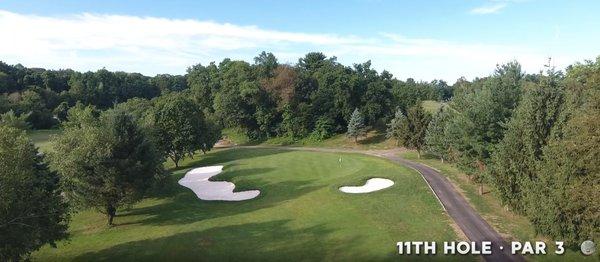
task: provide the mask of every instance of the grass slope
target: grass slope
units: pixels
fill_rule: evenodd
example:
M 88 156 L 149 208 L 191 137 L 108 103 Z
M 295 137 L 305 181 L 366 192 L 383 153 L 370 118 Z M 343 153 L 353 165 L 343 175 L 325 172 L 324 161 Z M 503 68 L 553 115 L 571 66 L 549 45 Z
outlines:
M 578 250 L 573 250 L 567 249 L 564 255 L 554 255 L 555 247 L 554 242 L 545 237 L 536 235 L 535 230 L 527 218 L 505 209 L 501 204 L 498 197 L 492 192 L 488 192 L 482 196 L 478 194 L 478 185 L 469 181 L 468 176 L 459 170 L 454 164 L 444 163 L 429 155 L 424 155 L 419 160 L 415 151 L 408 151 L 401 154 L 402 157 L 413 161 L 422 163 L 439 170 L 442 174 L 446 175 L 468 200 L 473 207 L 509 241 L 544 241 L 547 243 L 549 255 L 527 256 L 528 259 L 539 261 L 600 261 L 600 255 L 596 254 L 590 257 L 583 256 Z M 490 191 L 487 187 L 485 191 Z
M 251 141 L 240 129 L 225 129 L 223 131 L 224 137 L 239 145 L 265 145 L 276 146 L 319 147 L 333 148 L 356 149 L 368 150 L 369 149 L 390 149 L 396 147 L 396 142 L 390 139 L 386 139 L 384 131 L 376 130 L 372 130 L 367 133 L 366 137 L 360 137 L 357 143 L 352 138 L 348 138 L 345 134 L 337 134 L 332 137 L 325 139 L 321 141 L 313 139 L 309 137 L 296 140 L 286 137 L 276 137 L 264 140 L 256 141 Z
M 115 221 L 117 226 L 107 229 L 103 215 L 93 211 L 84 211 L 74 215 L 70 230 L 72 235 L 70 241 L 59 243 L 57 249 L 45 247 L 33 255 L 34 259 L 56 261 L 73 260 L 77 261 L 98 260 L 175 260 L 280 260 L 288 258 L 298 260 L 397 260 L 395 242 L 400 241 L 429 240 L 434 241 L 449 241 L 457 238 L 439 204 L 419 175 L 414 171 L 377 158 L 355 154 L 345 154 L 287 151 L 275 149 L 231 149 L 217 151 L 184 161 L 185 167 L 174 172 L 166 188 L 127 210 L 120 210 Z M 233 181 L 237 186 L 236 190 L 261 189 L 261 195 L 256 199 L 240 202 L 201 201 L 188 189 L 175 184 L 190 167 L 224 164 L 226 170 L 215 179 Z M 393 187 L 370 194 L 356 195 L 344 194 L 338 191 L 338 186 L 361 184 L 371 177 L 383 177 L 397 181 Z M 450 257 L 462 261 L 466 257 L 456 257 Z M 431 259 L 423 256 L 414 258 Z M 466 260 L 476 260 L 473 256 Z M 338 161 L 342 157 L 341 167 Z

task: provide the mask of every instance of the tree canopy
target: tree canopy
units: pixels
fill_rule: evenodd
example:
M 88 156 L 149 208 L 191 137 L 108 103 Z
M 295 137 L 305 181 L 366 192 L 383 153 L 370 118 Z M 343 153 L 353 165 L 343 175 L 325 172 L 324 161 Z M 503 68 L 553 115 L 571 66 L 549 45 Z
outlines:
M 131 115 L 121 110 L 110 110 L 102 113 L 96 121 L 90 122 L 80 122 L 65 128 L 64 133 L 53 141 L 55 151 L 51 156 L 51 166 L 60 173 L 63 180 L 63 188 L 67 197 L 72 204 L 83 207 L 92 207 L 107 215 L 108 225 L 113 225 L 113 219 L 118 208 L 133 203 L 141 198 L 154 179 L 162 174 L 163 157 L 158 152 L 148 135 L 138 125 Z
M 34 251 L 46 244 L 55 245 L 56 241 L 66 238 L 69 218 L 67 206 L 59 191 L 59 178 L 57 174 L 49 170 L 42 155 L 39 155 L 35 147 L 22 130 L 8 126 L 0 125 L 0 237 L 0 261 L 17 261 L 27 257 L 30 252 Z

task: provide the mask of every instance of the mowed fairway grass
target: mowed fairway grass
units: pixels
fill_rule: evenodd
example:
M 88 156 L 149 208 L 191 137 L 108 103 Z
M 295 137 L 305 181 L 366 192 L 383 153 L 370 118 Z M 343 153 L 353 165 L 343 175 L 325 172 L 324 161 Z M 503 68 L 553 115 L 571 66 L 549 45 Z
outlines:
M 58 248 L 45 247 L 33 254 L 33 259 L 41 261 L 88 261 L 92 260 L 121 261 L 240 260 L 396 260 L 401 258 L 396 252 L 396 241 L 450 241 L 458 239 L 447 216 L 419 174 L 412 170 L 378 158 L 361 155 L 245 148 L 218 150 L 183 163 L 184 167 L 172 173 L 163 188 L 132 207 L 118 212 L 114 227 L 107 227 L 104 215 L 90 210 L 77 213 L 72 218 L 70 240 L 58 244 Z M 217 164 L 225 166 L 224 172 L 213 178 L 235 182 L 236 190 L 259 189 L 262 193 L 255 199 L 240 202 L 200 201 L 189 189 L 179 186 L 177 182 L 190 168 Z M 394 186 L 374 193 L 352 195 L 339 192 L 338 187 L 344 185 L 361 185 L 370 177 L 383 177 L 396 181 Z M 411 259 L 443 259 L 444 257 L 416 256 Z M 457 256 L 448 258 L 462 261 L 477 258 Z

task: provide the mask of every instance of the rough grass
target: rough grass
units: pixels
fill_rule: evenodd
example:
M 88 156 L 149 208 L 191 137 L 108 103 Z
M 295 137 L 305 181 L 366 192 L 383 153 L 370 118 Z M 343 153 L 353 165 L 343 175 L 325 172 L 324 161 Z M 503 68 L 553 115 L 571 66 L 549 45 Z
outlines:
M 425 164 L 438 170 L 443 174 L 446 175 L 468 200 L 471 205 L 499 232 L 509 241 L 546 241 L 550 255 L 527 256 L 528 259 L 539 261 L 600 261 L 600 256 L 596 255 L 589 257 L 583 256 L 578 249 L 572 250 L 567 249 L 563 256 L 554 255 L 555 247 L 554 242 L 543 236 L 536 235 L 534 228 L 526 217 L 517 214 L 509 210 L 502 206 L 497 196 L 489 188 L 485 187 L 485 193 L 482 197 L 478 192 L 478 185 L 470 181 L 467 175 L 460 171 L 455 165 L 447 163 L 443 163 L 433 156 L 427 155 L 422 155 L 422 159 L 418 159 L 416 151 L 408 151 L 401 153 L 401 157 Z
M 412 170 L 378 158 L 354 154 L 346 154 L 288 151 L 276 149 L 224 149 L 183 161 L 183 167 L 172 174 L 172 180 L 165 182 L 164 188 L 127 210 L 119 210 L 115 227 L 106 228 L 104 216 L 89 209 L 74 215 L 70 230 L 72 235 L 70 241 L 59 243 L 56 249 L 47 246 L 32 255 L 34 259 L 42 261 L 88 260 L 127 261 L 150 261 L 211 260 L 215 261 L 280 260 L 288 259 L 317 261 L 326 260 L 396 260 L 401 258 L 396 252 L 396 242 L 417 240 L 448 241 L 457 239 L 447 216 L 420 176 Z M 225 171 L 215 179 L 233 181 L 237 186 L 236 190 L 261 189 L 261 195 L 253 200 L 238 202 L 200 201 L 190 190 L 175 183 L 189 168 L 223 163 Z M 339 192 L 338 186 L 360 184 L 372 177 L 383 177 L 397 181 L 393 187 L 369 194 L 352 195 Z M 430 257 L 420 256 L 411 259 L 475 260 L 475 257 Z
M 48 152 L 52 150 L 50 142 L 50 137 L 57 135 L 59 135 L 63 132 L 59 129 L 50 129 L 46 130 L 31 130 L 27 132 L 27 134 L 32 141 L 36 147 L 38 147 L 41 152 Z

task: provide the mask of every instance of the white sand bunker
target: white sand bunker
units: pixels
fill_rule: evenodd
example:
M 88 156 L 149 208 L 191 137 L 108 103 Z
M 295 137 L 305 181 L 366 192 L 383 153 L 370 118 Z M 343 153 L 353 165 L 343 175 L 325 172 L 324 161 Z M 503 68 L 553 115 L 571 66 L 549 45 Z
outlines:
M 392 186 L 394 183 L 392 180 L 383 178 L 370 178 L 372 179 L 368 179 L 366 183 L 362 186 L 344 186 L 339 188 L 340 191 L 347 193 L 368 193 L 384 189 Z
M 178 181 L 179 184 L 192 190 L 196 194 L 199 199 L 204 200 L 240 201 L 255 198 L 260 194 L 260 190 L 252 190 L 240 192 L 233 192 L 235 185 L 234 183 L 223 181 L 209 181 L 209 178 L 222 172 L 223 166 L 208 166 L 193 169 L 187 173 L 183 178 Z

